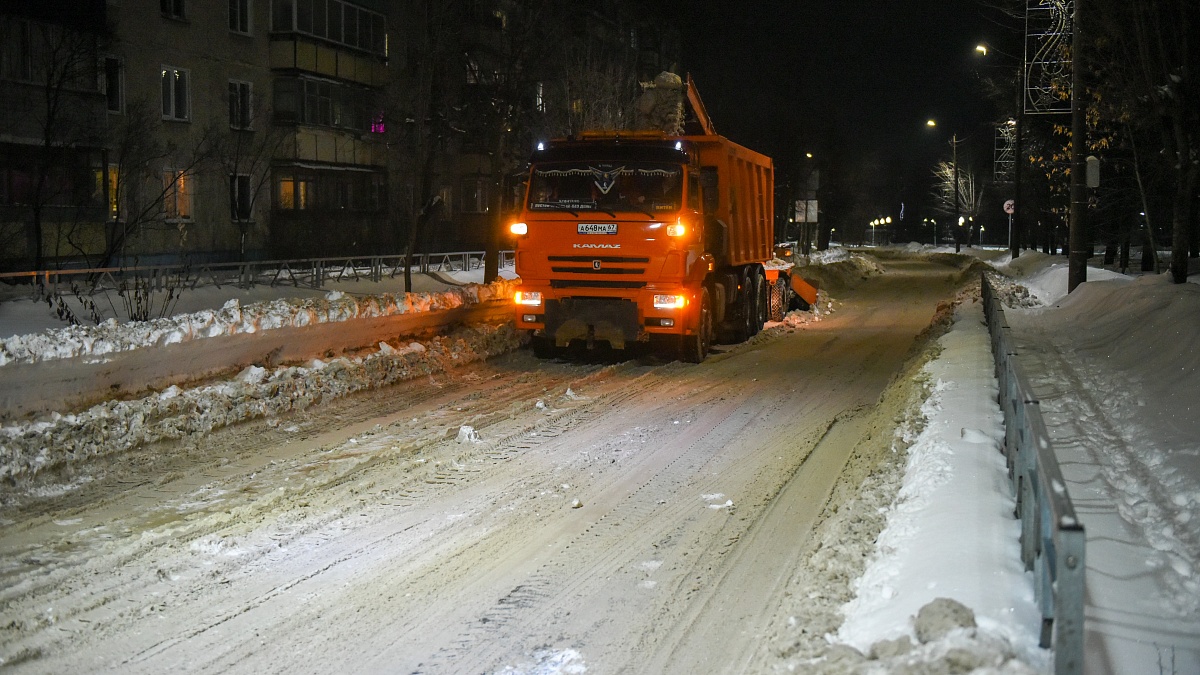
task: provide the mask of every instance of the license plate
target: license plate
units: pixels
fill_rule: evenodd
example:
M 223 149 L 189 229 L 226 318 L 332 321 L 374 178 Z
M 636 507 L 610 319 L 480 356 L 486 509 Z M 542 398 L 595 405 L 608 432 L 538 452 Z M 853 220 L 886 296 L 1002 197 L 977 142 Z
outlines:
M 577 230 L 578 234 L 617 234 L 617 223 L 578 223 Z

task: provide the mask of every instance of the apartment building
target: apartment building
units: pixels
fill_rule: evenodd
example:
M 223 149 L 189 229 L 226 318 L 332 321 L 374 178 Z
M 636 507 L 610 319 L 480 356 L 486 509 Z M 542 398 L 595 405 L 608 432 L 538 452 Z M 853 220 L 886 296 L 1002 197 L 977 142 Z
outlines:
M 567 80 L 579 67 L 602 69 L 619 60 L 627 71 L 606 96 L 634 98 L 637 82 L 678 62 L 678 33 L 629 3 L 613 0 L 584 8 L 573 2 L 524 3 L 517 0 L 121 0 L 10 0 L 0 5 L 0 267 L 12 270 L 400 253 L 413 241 L 421 252 L 483 249 L 517 189 L 522 163 L 536 138 L 566 133 L 590 94 Z M 593 63 L 571 63 L 570 51 L 587 43 Z M 536 45 L 540 57 L 515 64 L 512 56 Z

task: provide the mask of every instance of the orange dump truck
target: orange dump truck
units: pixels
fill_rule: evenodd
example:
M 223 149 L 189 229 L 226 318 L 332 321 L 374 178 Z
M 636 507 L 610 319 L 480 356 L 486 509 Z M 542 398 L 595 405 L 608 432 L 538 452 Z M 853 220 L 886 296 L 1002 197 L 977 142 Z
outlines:
M 578 341 L 590 348 L 602 341 L 619 350 L 641 342 L 691 362 L 702 362 L 713 342 L 740 342 L 757 333 L 767 319 L 780 320 L 790 304 L 815 303 L 816 289 L 790 275 L 790 265 L 773 264 L 773 160 L 716 134 L 689 79 L 686 94 L 701 133 L 673 136 L 658 132 L 596 132 L 543 144 L 532 156 L 526 197 L 519 217 L 509 228 L 515 239 L 515 267 L 522 281 L 514 301 L 517 328 L 529 331 L 535 351 L 544 356 Z

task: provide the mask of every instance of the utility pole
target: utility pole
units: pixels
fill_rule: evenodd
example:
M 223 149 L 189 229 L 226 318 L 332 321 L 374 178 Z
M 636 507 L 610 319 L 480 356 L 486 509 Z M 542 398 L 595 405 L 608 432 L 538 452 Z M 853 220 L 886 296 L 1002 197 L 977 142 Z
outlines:
M 1021 195 L 1023 158 L 1022 153 L 1022 139 L 1023 115 L 1025 103 L 1025 68 L 1024 57 L 1021 58 L 1017 82 L 1018 96 L 1015 121 L 1014 146 L 1013 190 L 1014 209 L 1010 217 L 1010 250 L 1011 260 L 1019 258 L 1023 233 L 1022 227 L 1021 216 L 1024 203 Z
M 957 135 L 954 134 L 951 141 L 952 147 L 952 156 L 954 171 L 953 175 L 954 185 L 955 219 L 955 239 L 955 245 L 956 253 L 961 252 L 961 231 L 962 223 L 960 193 L 959 174 L 959 165 L 957 161 L 957 150 L 958 144 Z
M 1072 22 L 1072 72 L 1071 76 L 1072 124 L 1071 151 L 1069 243 L 1068 294 L 1080 284 L 1086 282 L 1087 262 L 1090 255 L 1091 243 L 1086 231 L 1086 219 L 1087 197 L 1085 181 L 1085 146 L 1086 124 L 1083 91 L 1083 61 L 1082 57 L 1083 41 L 1081 27 L 1081 0 L 1074 0 L 1074 14 Z

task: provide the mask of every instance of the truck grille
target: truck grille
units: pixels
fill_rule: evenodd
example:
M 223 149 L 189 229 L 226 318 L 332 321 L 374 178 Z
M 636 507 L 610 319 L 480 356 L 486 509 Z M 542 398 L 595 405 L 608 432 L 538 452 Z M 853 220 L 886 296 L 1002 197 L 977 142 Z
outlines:
M 637 289 L 645 287 L 645 282 L 635 281 L 584 280 L 580 279 L 564 280 L 556 279 L 550 282 L 551 287 L 556 289 L 577 288 L 597 288 L 620 289 Z
M 573 262 L 590 263 L 597 260 L 603 263 L 637 263 L 644 264 L 649 262 L 649 257 L 633 257 L 611 256 L 548 256 L 549 262 Z
M 584 263 L 588 266 L 551 266 L 553 273 L 566 274 L 604 275 L 640 275 L 645 274 L 646 270 L 643 266 L 633 267 L 629 265 L 644 265 L 649 262 L 649 257 L 599 256 L 547 256 L 550 262 Z

